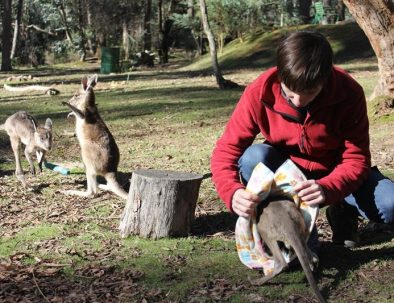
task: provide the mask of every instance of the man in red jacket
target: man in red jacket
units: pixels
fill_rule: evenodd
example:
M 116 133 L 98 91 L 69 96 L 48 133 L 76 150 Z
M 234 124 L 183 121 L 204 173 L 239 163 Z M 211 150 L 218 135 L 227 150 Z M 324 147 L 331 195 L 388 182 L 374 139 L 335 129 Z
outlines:
M 369 146 L 369 126 L 365 96 L 362 87 L 343 70 L 333 65 L 333 55 L 331 46 L 324 36 L 316 32 L 306 31 L 298 31 L 290 34 L 281 41 L 277 50 L 277 66 L 265 72 L 246 88 L 212 154 L 211 167 L 214 182 L 220 197 L 226 204 L 229 209 L 240 216 L 247 217 L 251 215 L 260 201 L 258 197 L 246 191 L 245 187 L 256 164 L 262 162 L 274 172 L 288 157 L 304 172 L 308 180 L 295 185 L 294 189 L 302 200 L 311 205 L 328 206 L 327 216 L 333 231 L 333 241 L 351 247 L 358 243 L 357 218 L 359 214 L 373 221 L 394 224 L 394 183 L 383 175 L 375 168 L 371 168 L 371 158 Z M 259 133 L 265 138 L 263 143 L 252 144 Z

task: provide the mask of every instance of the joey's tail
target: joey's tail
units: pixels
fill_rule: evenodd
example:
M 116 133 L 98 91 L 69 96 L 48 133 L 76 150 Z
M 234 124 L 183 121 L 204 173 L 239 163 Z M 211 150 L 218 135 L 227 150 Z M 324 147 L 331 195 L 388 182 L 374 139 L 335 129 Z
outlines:
M 0 124 L 0 130 L 5 130 L 5 124 Z
M 120 197 L 126 200 L 128 196 L 128 194 L 120 185 L 117 181 L 116 178 L 116 173 L 112 172 L 111 173 L 107 173 L 105 176 L 106 182 L 107 180 L 106 189 L 110 191 L 111 191 Z
M 319 289 L 315 279 L 313 275 L 311 267 L 312 265 L 312 256 L 310 256 L 310 254 L 305 242 L 304 242 L 299 238 L 293 238 L 292 241 L 291 245 L 293 248 L 300 262 L 309 283 L 319 302 L 322 303 L 326 303 L 326 301 L 323 297 Z

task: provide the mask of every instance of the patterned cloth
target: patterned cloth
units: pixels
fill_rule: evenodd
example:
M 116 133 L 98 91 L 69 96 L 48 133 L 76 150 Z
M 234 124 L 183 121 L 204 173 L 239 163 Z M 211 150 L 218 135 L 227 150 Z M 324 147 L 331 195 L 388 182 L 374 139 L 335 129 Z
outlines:
M 319 210 L 318 206 L 309 206 L 302 202 L 293 190 L 293 186 L 298 182 L 306 180 L 305 176 L 291 160 L 287 160 L 274 173 L 262 163 L 259 163 L 254 169 L 251 177 L 247 185 L 246 190 L 258 195 L 264 201 L 268 196 L 273 197 L 286 197 L 292 199 L 300 208 L 309 231 L 312 231 Z M 236 245 L 239 257 L 243 264 L 252 269 L 263 270 L 265 276 L 274 270 L 274 261 L 272 257 L 265 252 L 263 243 L 257 229 L 256 216 L 254 215 L 249 218 L 239 217 L 237 221 L 235 231 Z M 282 251 L 284 257 L 287 263 L 288 263 L 297 257 L 292 251 Z

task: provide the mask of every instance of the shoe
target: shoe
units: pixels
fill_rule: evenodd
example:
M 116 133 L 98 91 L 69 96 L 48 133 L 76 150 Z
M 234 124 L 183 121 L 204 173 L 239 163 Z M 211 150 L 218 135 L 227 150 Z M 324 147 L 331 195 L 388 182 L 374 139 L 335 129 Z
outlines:
M 329 206 L 326 210 L 326 216 L 332 230 L 332 242 L 335 244 L 342 245 L 348 248 L 353 248 L 357 246 L 360 241 L 360 237 L 357 231 L 358 227 L 358 212 L 356 208 L 347 204 L 348 203 L 343 202 Z

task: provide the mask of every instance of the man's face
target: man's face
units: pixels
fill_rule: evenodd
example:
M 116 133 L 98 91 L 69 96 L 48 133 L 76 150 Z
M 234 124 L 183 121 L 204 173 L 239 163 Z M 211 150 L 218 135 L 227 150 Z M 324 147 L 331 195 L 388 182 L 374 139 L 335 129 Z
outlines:
M 283 83 L 281 83 L 281 86 L 283 91 L 287 98 L 289 98 L 293 104 L 297 107 L 304 107 L 313 101 L 318 94 L 319 94 L 323 87 L 323 85 L 318 85 L 317 87 L 304 91 L 300 92 L 296 92 L 292 91 Z

